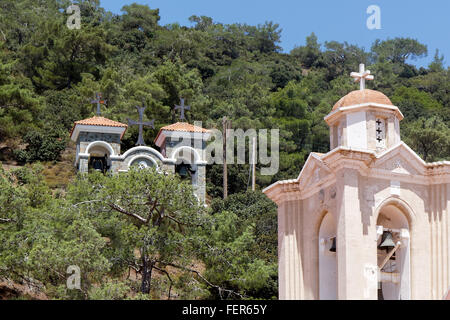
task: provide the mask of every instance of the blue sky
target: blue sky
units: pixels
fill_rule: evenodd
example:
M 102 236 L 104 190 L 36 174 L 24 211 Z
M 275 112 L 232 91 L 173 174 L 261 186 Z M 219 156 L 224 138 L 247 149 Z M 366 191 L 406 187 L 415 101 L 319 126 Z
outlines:
M 188 19 L 191 15 L 203 15 L 212 17 L 214 21 L 228 24 L 237 22 L 255 25 L 270 21 L 278 23 L 283 30 L 281 46 L 284 52 L 288 52 L 297 45 L 304 45 L 306 36 L 313 32 L 318 36 L 320 42 L 335 40 L 341 42 L 345 41 L 369 49 L 375 39 L 383 39 L 399 37 L 411 37 L 428 46 L 428 57 L 411 62 L 419 66 L 427 66 L 433 59 L 436 48 L 445 56 L 445 64 L 449 67 L 450 57 L 450 0 L 290 0 L 139 0 L 101 0 L 101 5 L 106 9 L 118 14 L 123 5 L 135 2 L 149 5 L 151 9 L 160 8 L 161 25 L 177 22 L 183 25 L 191 25 Z M 366 21 L 369 16 L 366 11 L 369 5 L 378 5 L 381 10 L 381 30 L 369 30 L 366 25 Z

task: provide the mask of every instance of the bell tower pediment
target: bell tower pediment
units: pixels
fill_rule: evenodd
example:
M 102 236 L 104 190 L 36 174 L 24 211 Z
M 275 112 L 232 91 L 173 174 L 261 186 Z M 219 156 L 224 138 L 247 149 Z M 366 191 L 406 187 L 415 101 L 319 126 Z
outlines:
M 374 167 L 382 170 L 387 171 L 398 174 L 413 175 L 425 175 L 425 162 L 416 154 L 408 147 L 402 142 L 396 147 L 390 150 L 385 153 L 380 154 L 378 159 L 376 161 Z

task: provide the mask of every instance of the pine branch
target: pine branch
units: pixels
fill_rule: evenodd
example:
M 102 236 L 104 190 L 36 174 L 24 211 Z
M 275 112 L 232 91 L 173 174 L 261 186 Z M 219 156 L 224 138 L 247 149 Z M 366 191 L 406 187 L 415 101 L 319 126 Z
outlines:
M 171 291 L 173 283 L 172 279 L 171 278 L 169 273 L 165 270 L 154 265 L 153 267 L 157 270 L 163 273 L 165 273 L 170 282 L 170 284 L 168 294 L 168 300 L 172 299 L 171 298 Z
M 148 222 L 148 220 L 136 214 L 129 212 L 117 205 L 113 204 L 108 204 L 112 209 L 129 216 L 134 218 L 144 223 L 144 224 Z
M 244 297 L 246 296 L 239 293 L 229 289 L 225 289 L 208 281 L 206 278 L 201 275 L 201 273 L 196 270 L 181 266 L 179 266 L 175 264 L 162 261 L 156 261 L 162 264 L 183 270 L 193 273 L 194 273 L 203 281 L 209 286 L 218 290 L 221 296 L 221 292 L 227 292 L 227 293 L 235 295 L 242 299 L 246 298 Z
M 17 222 L 13 219 L 3 218 L 0 218 L 0 223 L 4 223 Z

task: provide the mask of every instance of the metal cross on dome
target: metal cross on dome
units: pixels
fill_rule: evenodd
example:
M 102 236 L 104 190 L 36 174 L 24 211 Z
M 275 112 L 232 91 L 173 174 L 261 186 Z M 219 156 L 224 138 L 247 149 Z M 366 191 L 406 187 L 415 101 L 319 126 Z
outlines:
M 101 107 L 99 106 L 106 104 L 106 100 L 102 100 L 102 94 L 100 93 L 96 93 L 94 99 L 95 100 L 91 100 L 91 104 L 97 104 L 97 116 L 100 116 L 101 114 Z
M 175 110 L 181 110 L 180 118 L 181 120 L 185 120 L 185 110 L 190 110 L 190 106 L 185 106 L 184 101 L 186 101 L 182 98 L 180 98 L 180 105 L 175 105 Z
M 370 74 L 370 70 L 365 70 L 365 66 L 364 64 L 360 64 L 359 67 L 359 72 L 353 72 L 349 75 L 356 80 L 355 81 L 355 82 L 359 81 L 360 83 L 360 90 L 364 90 L 365 88 L 365 80 L 374 80 L 374 76 Z
M 136 144 L 138 146 L 145 146 L 145 142 L 143 138 L 143 127 L 145 126 L 150 127 L 154 129 L 154 124 L 155 120 L 154 119 L 148 122 L 144 122 L 143 120 L 144 112 L 146 108 L 145 104 L 143 107 L 137 106 L 136 107 L 139 113 L 139 121 L 135 121 L 130 119 L 128 119 L 128 123 L 130 126 L 137 125 L 139 126 L 139 135 L 138 140 Z

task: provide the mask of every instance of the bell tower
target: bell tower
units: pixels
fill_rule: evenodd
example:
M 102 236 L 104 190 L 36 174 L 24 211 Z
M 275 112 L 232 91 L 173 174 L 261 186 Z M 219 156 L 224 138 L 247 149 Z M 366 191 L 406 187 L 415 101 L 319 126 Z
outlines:
M 169 158 L 174 164 L 174 172 L 178 173 L 182 179 L 190 179 L 196 196 L 200 201 L 205 202 L 206 194 L 206 155 L 205 151 L 206 147 L 206 143 L 210 135 L 210 130 L 205 129 L 200 126 L 194 125 L 184 122 L 178 122 L 161 128 L 155 140 L 155 145 L 159 147 L 163 156 Z
M 360 82 L 360 90 L 353 91 L 342 98 L 335 104 L 331 112 L 324 118 L 330 128 L 330 144 L 331 150 L 340 147 L 356 150 L 373 151 L 377 153 L 385 150 L 401 142 L 400 135 L 400 129 L 399 122 L 404 118 L 398 107 L 394 106 L 388 97 L 381 92 L 365 88 L 365 80 L 372 80 L 374 79 L 369 70 L 365 70 L 364 64 L 361 64 L 359 73 L 354 72 L 350 73 L 356 82 Z

